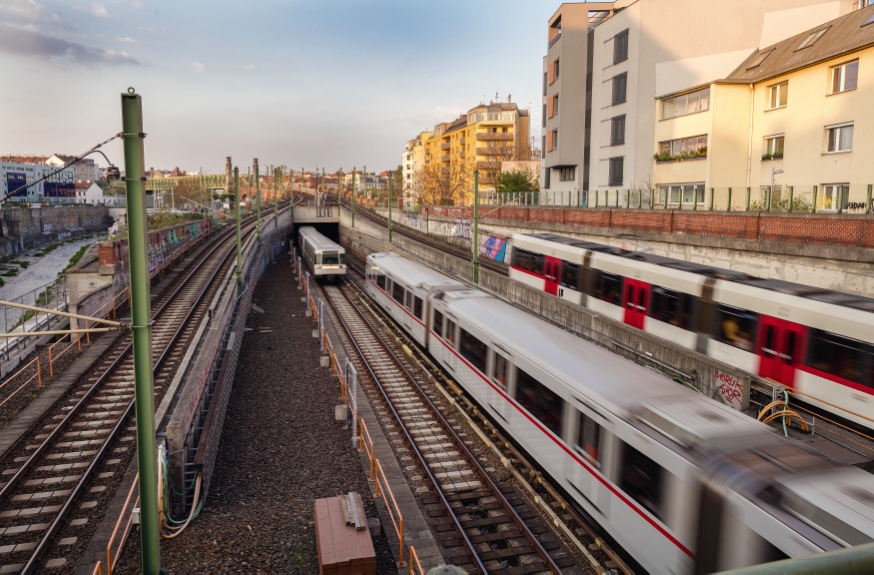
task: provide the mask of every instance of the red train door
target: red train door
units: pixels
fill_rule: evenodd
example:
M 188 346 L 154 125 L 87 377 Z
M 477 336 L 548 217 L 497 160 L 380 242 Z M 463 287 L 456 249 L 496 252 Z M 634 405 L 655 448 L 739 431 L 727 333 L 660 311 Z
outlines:
M 785 320 L 761 314 L 759 321 L 759 330 L 756 347 L 756 353 L 760 358 L 759 375 L 790 387 L 794 387 L 794 382 L 796 367 L 800 362 L 804 346 L 806 331 L 804 326 Z
M 624 323 L 639 329 L 644 329 L 644 319 L 647 314 L 650 297 L 650 284 L 630 278 L 625 278 L 625 289 L 623 297 L 623 306 L 625 310 Z
M 545 291 L 552 295 L 558 295 L 559 280 L 561 271 L 561 260 L 551 256 L 545 256 L 545 268 L 544 272 L 546 280 L 545 281 Z

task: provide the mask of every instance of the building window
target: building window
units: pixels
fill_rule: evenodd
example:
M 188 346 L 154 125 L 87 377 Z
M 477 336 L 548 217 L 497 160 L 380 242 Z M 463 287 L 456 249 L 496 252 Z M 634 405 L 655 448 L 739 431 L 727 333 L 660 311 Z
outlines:
M 542 127 L 546 127 L 547 115 L 547 104 L 545 103 L 543 104 L 542 121 Z
M 543 186 L 546 190 L 550 189 L 551 179 L 551 168 L 546 167 L 544 171 L 544 186 Z
M 613 186 L 621 186 L 623 183 L 623 175 L 624 157 L 615 157 L 609 159 L 609 170 L 608 185 Z
M 710 88 L 708 87 L 697 91 L 662 100 L 662 112 L 661 119 L 663 120 L 709 110 L 710 92 Z
M 785 82 L 769 87 L 769 109 L 776 109 L 784 107 L 787 105 L 788 93 L 788 82 Z
M 564 167 L 559 169 L 560 181 L 573 181 L 575 178 L 575 167 Z
M 543 77 L 543 96 L 547 96 L 547 87 L 548 83 L 547 74 L 548 73 L 544 72 Z
M 621 32 L 614 37 L 614 42 L 613 65 L 617 64 L 628 59 L 628 38 L 629 30 L 627 29 Z
M 817 210 L 824 211 L 836 211 L 840 202 L 843 210 L 847 208 L 849 192 L 849 184 L 844 183 L 842 184 L 827 184 L 823 186 L 823 196 L 819 206 L 817 206 Z
M 546 136 L 544 135 L 542 136 L 541 157 L 545 159 L 546 149 Z
M 553 131 L 552 129 L 552 149 L 554 150 L 558 148 L 558 129 L 554 129 Z
M 612 106 L 626 102 L 627 80 L 627 73 L 623 73 L 612 77 Z
M 554 75 L 554 79 L 558 79 L 560 74 L 560 59 L 556 59 L 553 64 Z
M 830 68 L 830 78 L 831 94 L 839 93 L 856 89 L 858 78 L 858 69 L 859 63 L 858 60 L 850 62 Z
M 779 159 L 783 158 L 784 150 L 784 135 L 778 135 L 774 136 L 765 137 L 765 151 L 762 160 Z
M 834 153 L 847 152 L 852 150 L 852 146 L 854 125 L 851 123 L 838 126 L 826 127 L 827 137 L 827 153 Z
M 557 115 L 559 112 L 559 96 L 560 95 L 556 94 L 553 97 L 553 116 Z
M 821 36 L 830 28 L 827 27 L 820 30 L 818 30 L 809 34 L 796 50 L 796 51 L 808 48 L 816 43 Z
M 704 205 L 705 189 L 703 183 L 693 183 L 691 184 L 671 184 L 659 186 L 658 191 L 659 191 L 658 202 L 663 204 L 667 199 L 667 203 L 673 205 L 678 205 L 682 202 L 683 205 L 692 205 L 697 201 L 698 205 Z
M 622 115 L 611 118 L 611 146 L 623 145 L 625 142 L 625 115 Z
M 700 135 L 691 137 L 659 142 L 659 147 L 658 152 L 655 156 L 656 161 L 673 161 L 696 158 L 702 158 L 707 156 L 707 135 Z
M 762 52 L 759 52 L 747 68 L 747 70 L 753 69 L 761 65 L 761 64 L 768 56 L 774 52 L 774 49 Z

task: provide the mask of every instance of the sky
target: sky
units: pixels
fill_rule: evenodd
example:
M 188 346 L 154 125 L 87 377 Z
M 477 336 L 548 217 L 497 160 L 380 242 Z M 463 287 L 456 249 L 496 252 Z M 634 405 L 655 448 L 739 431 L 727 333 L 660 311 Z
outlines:
M 512 98 L 521 108 L 531 108 L 532 134 L 540 124 L 541 61 L 546 51 L 546 23 L 561 2 L 503 0 L 381 1 L 349 0 L 270 1 L 110 0 L 100 1 L 0 0 L 0 154 L 80 154 L 121 130 L 120 93 L 133 86 L 143 99 L 146 167 L 223 172 L 226 155 L 244 172 L 256 156 L 262 165 L 286 165 L 296 169 L 368 167 L 369 171 L 398 166 L 405 143 L 423 130 L 453 118 L 484 101 Z M 122 146 L 117 139 L 102 148 L 114 164 L 122 163 Z

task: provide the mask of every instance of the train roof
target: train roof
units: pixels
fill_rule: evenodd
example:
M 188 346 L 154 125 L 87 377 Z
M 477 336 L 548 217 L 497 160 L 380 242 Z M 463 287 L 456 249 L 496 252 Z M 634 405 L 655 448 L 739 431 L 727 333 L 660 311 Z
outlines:
M 367 262 L 370 264 L 412 286 L 419 286 L 428 290 L 437 289 L 443 291 L 468 288 L 465 284 L 449 277 L 426 266 L 395 253 L 383 252 L 381 253 L 374 253 L 367 256 Z
M 314 228 L 310 226 L 305 226 L 300 228 L 299 229 L 299 235 L 307 241 L 311 243 L 315 249 L 330 250 L 334 250 L 345 253 L 344 248 L 320 233 Z
M 718 443 L 728 436 L 735 442 L 739 436 L 763 435 L 770 439 L 773 434 L 766 426 L 731 408 L 681 386 L 655 371 L 639 365 L 497 299 L 477 290 L 449 293 L 443 298 L 449 310 L 471 322 L 514 355 L 536 360 L 539 368 L 562 381 L 578 394 L 626 419 L 632 413 L 644 424 L 687 448 Z
M 789 282 L 784 280 L 760 278 L 745 273 L 700 263 L 686 261 L 648 253 L 625 250 L 614 246 L 610 246 L 549 233 L 540 233 L 534 234 L 520 233 L 514 234 L 513 239 L 522 238 L 532 238 L 561 244 L 661 266 L 708 277 L 733 282 L 771 291 L 787 294 L 868 312 L 874 313 L 874 299 L 854 294 Z

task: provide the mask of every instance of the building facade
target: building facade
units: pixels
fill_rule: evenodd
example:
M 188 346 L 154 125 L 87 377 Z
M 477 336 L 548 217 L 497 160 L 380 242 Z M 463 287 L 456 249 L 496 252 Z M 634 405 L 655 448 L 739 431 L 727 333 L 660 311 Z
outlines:
M 42 178 L 58 168 L 41 163 L 30 163 L 15 161 L 9 161 L 5 158 L 0 158 L 0 182 L 2 182 L 2 196 L 15 193 L 4 200 L 14 202 L 37 203 L 76 203 L 75 173 L 72 167 L 68 167 L 40 182 L 36 183 L 17 193 L 15 191 Z
M 100 174 L 100 169 L 98 164 L 91 158 L 84 158 L 71 165 L 73 169 L 76 181 L 98 181 Z M 45 160 L 46 164 L 52 166 L 59 167 L 75 160 L 75 156 L 55 154 Z
M 613 2 L 563 4 L 548 22 L 547 54 L 543 61 L 543 103 L 545 120 L 542 129 L 543 158 L 541 180 L 543 189 L 596 191 L 605 199 L 609 190 L 652 189 L 655 183 L 653 147 L 658 120 L 653 103 L 659 95 L 670 94 L 727 77 L 755 51 L 853 11 L 853 0 L 738 0 L 728 3 L 708 3 L 705 8 L 693 0 L 621 0 Z M 697 106 L 710 105 L 699 99 Z
M 423 152 L 422 175 L 429 192 L 425 192 L 426 202 L 443 206 L 450 203 L 468 205 L 472 202 L 474 186 L 474 171 L 479 170 L 479 188 L 481 197 L 486 198 L 495 194 L 495 184 L 501 169 L 501 162 L 526 156 L 529 139 L 529 111 L 518 107 L 515 103 L 509 101 L 505 103 L 490 103 L 475 107 L 455 120 L 436 125 L 431 136 L 423 140 Z
M 874 5 L 868 6 L 756 51 L 724 79 L 663 96 L 656 101 L 655 112 L 659 118 L 655 141 L 654 171 L 658 202 L 667 202 L 669 206 L 693 203 L 696 193 L 700 204 L 709 204 L 713 194 L 717 208 L 728 205 L 728 188 L 732 189 L 732 208 L 745 206 L 748 188 L 755 207 L 787 209 L 791 185 L 793 210 L 801 211 L 864 211 L 874 176 L 874 165 L 866 161 L 874 152 L 874 115 L 867 104 L 874 95 Z M 688 103 L 705 94 L 708 105 L 694 112 Z M 697 148 L 704 147 L 704 154 L 690 154 L 693 137 Z

